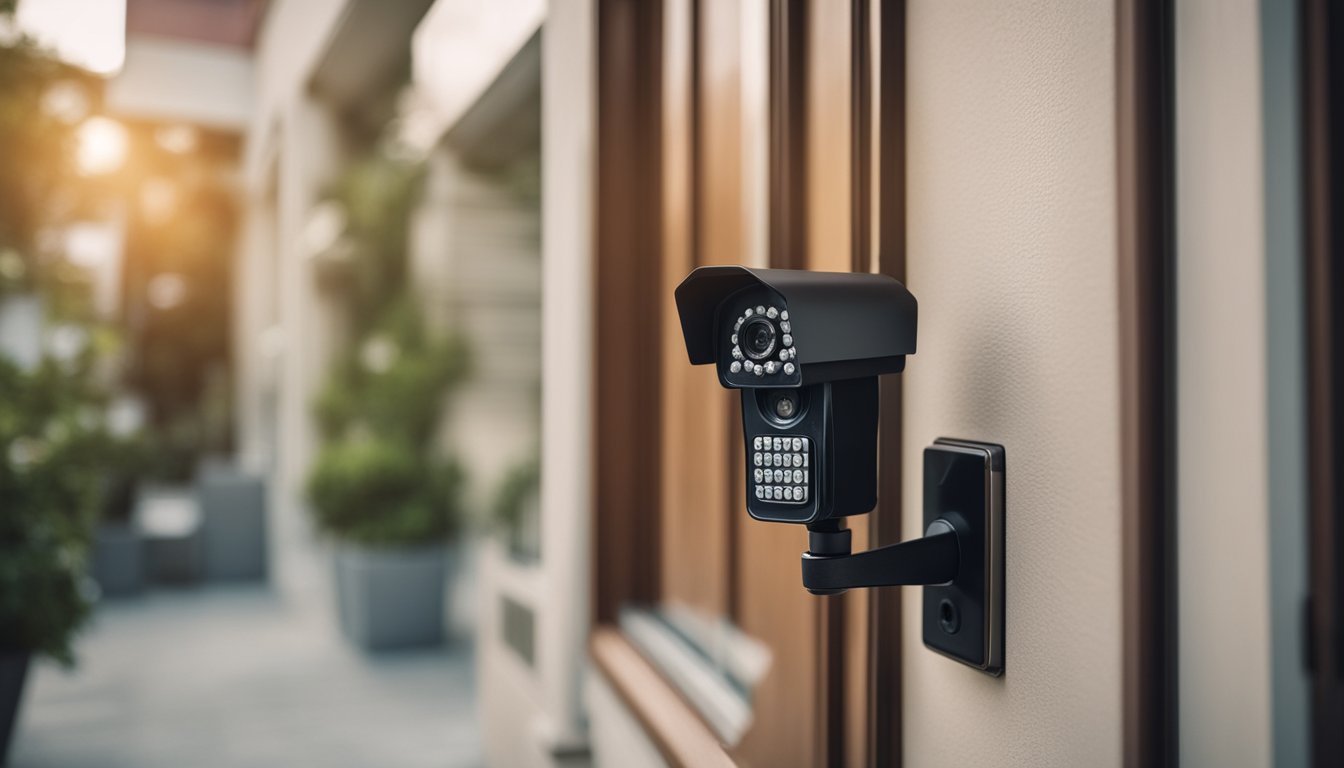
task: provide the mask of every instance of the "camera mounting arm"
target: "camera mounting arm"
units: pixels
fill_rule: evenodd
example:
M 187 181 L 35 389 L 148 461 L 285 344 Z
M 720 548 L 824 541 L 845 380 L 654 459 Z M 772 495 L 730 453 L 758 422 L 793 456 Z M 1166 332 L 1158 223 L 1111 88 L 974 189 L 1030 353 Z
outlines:
M 960 550 L 956 528 L 946 519 L 938 519 L 929 524 L 925 537 L 878 548 L 851 555 L 851 532 L 836 519 L 828 519 L 809 525 L 809 551 L 802 554 L 802 579 L 806 590 L 817 595 L 837 595 L 851 588 L 908 585 L 933 585 L 950 583 L 956 578 L 960 563 Z

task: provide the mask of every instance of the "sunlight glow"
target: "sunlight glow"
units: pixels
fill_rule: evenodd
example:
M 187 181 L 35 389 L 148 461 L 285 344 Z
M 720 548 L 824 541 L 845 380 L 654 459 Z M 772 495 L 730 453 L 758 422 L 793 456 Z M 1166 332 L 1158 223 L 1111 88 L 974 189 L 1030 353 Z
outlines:
M 72 263 L 84 269 L 96 269 L 105 267 L 118 257 L 120 252 L 122 234 L 116 227 L 100 222 L 80 222 L 68 226 L 65 231 L 65 249 L 67 256 Z
M 126 129 L 120 123 L 107 117 L 95 116 L 85 121 L 78 129 L 78 143 L 77 166 L 80 173 L 86 176 L 108 174 L 119 169 L 125 159 L 128 140 Z
M 165 272 L 156 275 L 148 281 L 146 288 L 146 295 L 149 302 L 154 308 L 161 310 L 171 310 L 184 302 L 188 292 L 188 283 L 181 274 Z
M 104 76 L 113 75 L 121 69 L 125 58 L 125 0 L 21 0 L 17 7 L 16 20 L 20 28 L 54 50 L 61 59 Z

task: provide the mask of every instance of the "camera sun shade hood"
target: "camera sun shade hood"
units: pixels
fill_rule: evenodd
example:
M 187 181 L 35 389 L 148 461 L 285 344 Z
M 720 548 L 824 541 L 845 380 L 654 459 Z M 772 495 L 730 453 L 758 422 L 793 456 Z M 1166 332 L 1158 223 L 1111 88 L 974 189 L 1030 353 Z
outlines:
M 916 351 L 917 299 L 899 282 L 886 275 L 774 269 L 752 269 L 740 266 L 709 266 L 696 268 L 677 288 L 674 295 L 691 364 L 716 363 L 718 336 L 723 328 L 719 313 L 730 297 L 741 291 L 762 286 L 778 294 L 789 312 L 803 383 L 898 372 L 904 368 L 904 356 Z

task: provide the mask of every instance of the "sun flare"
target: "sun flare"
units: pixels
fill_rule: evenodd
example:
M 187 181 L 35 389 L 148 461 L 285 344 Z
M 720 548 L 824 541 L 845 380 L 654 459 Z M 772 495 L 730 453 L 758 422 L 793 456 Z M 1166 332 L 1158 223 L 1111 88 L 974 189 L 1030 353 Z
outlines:
M 78 142 L 77 165 L 79 172 L 85 176 L 93 176 L 111 173 L 119 169 L 125 160 L 128 140 L 125 127 L 115 120 L 100 116 L 95 116 L 85 121 L 78 130 Z

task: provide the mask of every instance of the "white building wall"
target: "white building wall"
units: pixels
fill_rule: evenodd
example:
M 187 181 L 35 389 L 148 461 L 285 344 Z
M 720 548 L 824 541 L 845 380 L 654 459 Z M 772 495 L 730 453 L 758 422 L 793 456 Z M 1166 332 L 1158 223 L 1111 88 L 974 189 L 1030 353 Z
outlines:
M 310 97 L 301 94 L 285 105 L 280 117 L 277 198 L 279 332 L 275 344 L 279 347 L 277 422 L 280 437 L 278 462 L 272 469 L 276 518 L 272 523 L 279 547 L 287 542 L 305 545 L 311 540 L 311 523 L 304 511 L 303 495 L 306 477 L 319 446 L 311 405 L 325 380 L 331 356 L 338 343 L 341 325 L 339 312 L 321 297 L 313 273 L 314 262 L 305 243 L 304 231 L 322 188 L 341 167 L 338 128 L 328 109 Z M 298 580 L 314 576 L 301 562 L 288 563 L 302 568 L 287 573 Z M 286 548 L 292 552 L 304 551 L 301 546 Z M 279 575 L 287 577 L 282 561 Z
M 105 96 L 108 109 L 114 115 L 152 120 L 179 121 L 222 130 L 241 131 L 246 128 L 253 113 L 253 94 L 256 81 L 251 53 L 242 48 L 133 35 L 126 41 L 126 58 L 122 70 L 108 82 Z
M 280 353 L 278 242 L 278 230 L 274 173 L 268 173 L 258 182 L 248 185 L 243 194 L 242 216 L 234 276 L 233 340 L 235 360 L 235 428 L 239 464 L 251 472 L 264 473 L 278 461 L 278 431 L 276 424 Z
M 461 334 L 470 347 L 471 376 L 451 398 L 445 417 L 445 442 L 468 470 L 468 502 L 473 511 L 487 513 L 506 471 L 538 450 L 541 366 L 541 302 L 540 205 L 519 195 L 506 178 L 469 170 L 447 149 L 440 149 L 431 157 L 425 192 L 413 229 L 411 263 L 416 285 L 430 321 Z
M 596 106 L 595 7 L 593 0 L 553 0 L 548 8 L 543 41 L 542 64 L 543 345 L 541 525 L 545 575 L 541 604 L 553 607 L 548 639 L 540 648 L 548 735 L 556 745 L 584 739 L 585 720 L 580 701 L 589 622 L 592 450 L 593 284 Z
M 413 37 L 413 79 L 433 108 L 435 125 L 442 130 L 454 124 L 482 94 L 499 73 L 502 67 L 527 40 L 545 18 L 547 7 L 545 0 L 493 0 L 486 12 L 476 0 L 438 0 L 426 14 Z
M 345 9 L 352 0 L 275 0 L 270 4 L 258 33 L 254 51 L 255 101 L 245 143 L 245 168 L 249 182 L 260 182 L 265 172 L 264 159 L 277 150 L 275 132 L 285 105 L 302 96 L 321 54 L 328 44 Z
M 556 0 L 546 5 L 542 52 L 542 193 L 540 218 L 508 201 L 505 189 L 463 168 L 457 157 L 445 152 L 435 156 L 429 195 L 437 209 L 418 236 L 440 239 L 446 249 L 419 248 L 416 272 L 427 276 L 427 292 L 477 344 L 481 378 L 463 391 L 449 420 L 461 449 L 475 451 L 477 503 L 485 503 L 500 473 L 535 436 L 537 413 L 516 413 L 517 406 L 537 396 L 518 388 L 539 380 L 541 408 L 541 560 L 533 565 L 519 564 L 493 544 L 483 548 L 477 653 L 486 752 L 493 764 L 535 766 L 582 763 L 586 760 L 586 723 L 581 697 L 588 620 L 591 376 L 591 283 L 594 110 L 593 6 L 591 0 Z M 414 76 L 431 101 L 444 129 L 465 113 L 535 30 L 541 4 L 525 0 L 510 5 L 511 12 L 488 14 L 457 0 L 442 0 L 430 10 L 415 36 Z M 500 604 L 505 597 L 531 608 L 535 619 L 535 655 L 530 666 L 506 645 L 500 631 Z M 542 256 L 538 264 L 522 258 L 525 243 L 509 239 L 538 237 Z M 518 343 L 540 333 L 540 343 Z M 487 30 L 477 36 L 463 31 L 479 27 Z
M 321 577 L 314 563 L 299 555 L 311 549 L 311 526 L 301 504 L 303 483 L 318 442 L 310 416 L 312 398 L 323 378 L 336 331 L 332 313 L 322 305 L 302 243 L 304 226 L 324 184 L 340 169 L 340 143 L 333 114 L 309 94 L 308 84 L 349 0 L 282 0 L 272 3 L 260 28 L 254 54 L 254 100 L 244 144 L 245 219 L 241 275 L 235 300 L 238 335 L 235 340 L 236 379 L 238 392 L 237 435 L 243 461 L 269 473 L 272 547 L 276 557 L 275 577 L 282 588 L 309 586 Z

